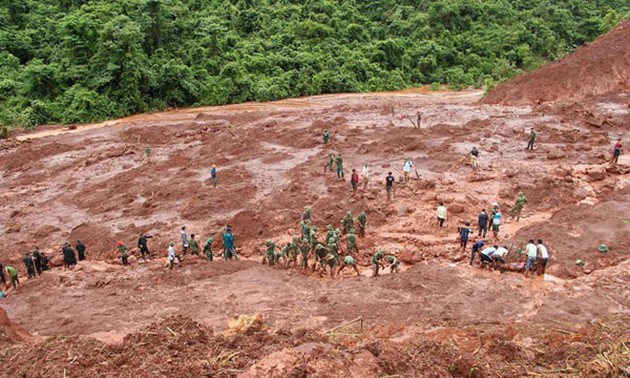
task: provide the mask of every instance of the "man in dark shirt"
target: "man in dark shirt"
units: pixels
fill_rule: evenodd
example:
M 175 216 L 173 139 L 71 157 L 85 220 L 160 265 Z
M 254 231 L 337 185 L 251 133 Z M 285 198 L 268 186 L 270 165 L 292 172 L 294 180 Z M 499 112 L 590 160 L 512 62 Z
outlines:
M 148 235 L 141 233 L 138 240 L 138 245 L 137 245 L 140 251 L 142 258 L 145 259 L 150 256 L 150 252 L 148 248 L 147 239 L 153 237 L 150 235 Z
M 488 221 L 489 217 L 484 208 L 478 216 L 478 236 L 481 237 L 485 238 L 487 233 L 488 227 Z
M 76 245 L 75 247 L 78 254 L 78 260 L 81 261 L 85 259 L 85 251 L 86 249 L 84 244 L 79 240 L 77 240 Z
M 461 227 L 459 230 L 460 236 L 460 245 L 462 249 L 462 251 L 465 251 L 469 236 L 470 233 L 472 233 L 472 229 L 469 228 L 470 224 L 470 222 L 465 222 L 465 227 Z
M 395 179 L 391 172 L 389 172 L 387 177 L 386 178 L 386 188 L 388 200 L 391 200 L 391 194 L 393 189 L 393 185 L 395 181 Z
M 39 248 L 36 248 L 32 255 L 33 259 L 34 267 L 36 274 L 39 275 L 42 273 L 41 258 L 41 254 L 39 250 Z
M 32 257 L 30 253 L 26 253 L 24 258 L 23 259 L 27 272 L 28 278 L 29 279 L 36 276 Z
M 481 249 L 484 245 L 485 244 L 483 240 L 475 240 L 474 245 L 473 243 L 471 254 L 472 252 L 471 258 L 470 265 L 473 265 L 476 253 L 480 252 Z

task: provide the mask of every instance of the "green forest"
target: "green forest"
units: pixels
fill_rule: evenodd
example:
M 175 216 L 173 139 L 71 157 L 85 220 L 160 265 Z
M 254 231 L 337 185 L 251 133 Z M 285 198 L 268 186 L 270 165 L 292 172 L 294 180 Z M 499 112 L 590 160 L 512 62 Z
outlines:
M 622 19 L 630 16 L 630 2 L 626 0 L 223 0 L 0 0 L 0 125 L 29 127 L 40 124 L 89 122 L 136 113 L 175 107 L 261 101 L 326 93 L 395 90 L 422 84 L 447 84 L 452 88 L 492 86 L 496 83 L 560 57 L 611 29 Z

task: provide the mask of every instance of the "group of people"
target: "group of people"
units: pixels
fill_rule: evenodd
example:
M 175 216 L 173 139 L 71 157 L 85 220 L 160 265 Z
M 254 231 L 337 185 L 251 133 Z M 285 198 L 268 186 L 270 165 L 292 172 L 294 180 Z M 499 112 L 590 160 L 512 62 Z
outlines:
M 535 243 L 534 239 L 530 239 L 523 249 L 517 249 L 515 254 L 527 256 L 525 262 L 515 262 L 507 266 L 507 257 L 512 247 L 493 245 L 487 245 L 487 240 L 480 239 L 474 241 L 471 251 L 471 255 L 470 266 L 474 264 L 476 255 L 479 255 L 479 263 L 483 269 L 487 264 L 492 268 L 499 269 L 502 274 L 505 270 L 520 271 L 525 271 L 525 278 L 532 274 L 539 274 L 544 275 L 549 258 L 549 250 L 543 243 L 543 239 L 538 239 Z
M 325 235 L 318 235 L 318 228 L 313 224 L 312 215 L 312 208 L 308 207 L 304 211 L 298 227 L 300 234 L 296 235 L 281 248 L 276 249 L 276 243 L 271 240 L 265 241 L 266 250 L 263 257 L 263 263 L 275 267 L 287 267 L 291 265 L 314 271 L 320 267 L 324 274 L 328 271 L 331 277 L 337 275 L 346 268 L 352 268 L 358 276 L 360 274 L 356 260 L 352 253 L 359 253 L 357 242 L 357 237 L 364 237 L 367 225 L 367 215 L 362 211 L 355 220 L 351 212 L 347 211 L 340 222 L 340 227 L 336 228 L 331 224 L 327 226 Z M 386 255 L 382 249 L 378 249 L 371 260 L 373 274 L 376 276 L 381 268 L 385 268 L 387 263 L 393 273 L 399 271 L 400 261 L 393 255 Z M 342 251 L 340 244 L 342 235 L 345 237 L 345 251 Z M 312 258 L 313 264 L 309 265 Z
M 24 263 L 28 279 L 34 278 L 40 276 L 45 271 L 49 270 L 49 258 L 45 252 L 40 252 L 40 248 L 35 248 L 34 251 L 25 253 L 22 262 Z M 7 274 L 9 278 L 11 287 L 15 289 L 20 285 L 18 270 L 11 266 L 5 266 L 0 262 L 0 281 L 2 281 L 3 287 L 5 290 L 7 287 Z
M 208 237 L 202 249 L 195 238 L 195 234 L 188 235 L 186 231 L 186 227 L 182 225 L 180 232 L 180 238 L 182 249 L 182 254 L 180 255 L 176 253 L 174 241 L 170 241 L 167 251 L 168 266 L 171 270 L 175 265 L 175 260 L 177 260 L 180 264 L 183 258 L 190 252 L 191 256 L 200 257 L 202 253 L 207 261 L 213 261 L 213 252 L 212 248 L 214 240 L 213 237 Z M 223 231 L 222 237 L 223 245 L 223 256 L 225 260 L 237 260 L 239 259 L 235 248 L 233 231 L 231 226 L 227 225 Z

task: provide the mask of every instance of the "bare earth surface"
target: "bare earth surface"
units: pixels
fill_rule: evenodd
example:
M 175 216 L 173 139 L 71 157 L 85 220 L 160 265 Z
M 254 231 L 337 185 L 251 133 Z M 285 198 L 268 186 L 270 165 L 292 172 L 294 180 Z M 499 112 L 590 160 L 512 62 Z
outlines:
M 19 269 L 22 285 L 0 301 L 0 375 L 31 377 L 133 376 L 152 377 L 223 376 L 263 377 L 414 376 L 422 377 L 621 376 L 630 373 L 630 257 L 630 160 L 623 154 L 617 166 L 609 163 L 611 143 L 627 131 L 628 102 L 600 100 L 579 105 L 564 104 L 514 107 L 478 105 L 482 91 L 429 92 L 420 89 L 396 93 L 333 95 L 265 103 L 177 110 L 135 116 L 70 130 L 51 127 L 1 142 L 0 262 Z M 311 206 L 320 237 L 329 223 L 337 226 L 346 210 L 368 213 L 368 231 L 359 243 L 360 278 L 348 271 L 333 279 L 316 270 L 274 269 L 260 263 L 264 240 L 273 239 L 279 247 L 292 239 L 305 206 Z M 495 201 L 504 212 L 504 224 L 496 243 L 513 246 L 510 262 L 524 261 L 514 250 L 534 238 L 543 238 L 551 253 L 547 275 L 526 279 L 520 273 L 492 271 L 469 265 L 470 252 L 459 250 L 457 228 L 467 221 L 475 223 L 478 212 Z M 233 225 L 240 262 L 186 258 L 172 272 L 165 268 L 168 241 L 177 241 L 181 224 L 202 243 L 213 235 L 215 252 L 221 251 L 220 232 L 226 224 Z M 37 246 L 60 264 L 60 243 L 78 239 L 87 245 L 87 259 L 69 271 L 59 267 L 28 281 L 20 257 Z M 144 263 L 133 250 L 129 267 L 120 266 L 114 246 L 119 239 L 134 248 L 139 232 L 149 233 L 153 258 Z M 403 260 L 402 272 L 370 278 L 369 259 L 379 246 Z M 420 178 L 397 184 L 392 201 L 387 201 L 383 180 L 389 170 L 399 177 L 406 155 L 414 161 Z M 367 190 L 352 196 L 348 172 L 368 162 L 373 174 Z M 324 169 L 328 152 L 343 153 L 347 175 L 345 182 Z M 529 198 L 519 223 L 506 215 L 519 190 Z M 261 315 L 250 329 L 237 330 L 227 324 L 239 315 Z M 435 209 L 439 200 L 445 202 L 450 214 L 444 230 L 435 226 Z M 473 145 L 480 149 L 480 169 L 473 173 L 466 158 Z M 526 151 L 527 134 L 532 126 L 539 134 L 534 151 Z M 208 174 L 213 163 L 219 168 L 219 186 L 213 190 Z M 320 141 L 325 127 L 333 134 L 328 146 Z M 418 111 L 422 113 L 421 129 L 411 127 Z M 147 144 L 154 150 L 150 162 L 143 155 Z M 597 252 L 599 244 L 607 244 L 609 253 Z

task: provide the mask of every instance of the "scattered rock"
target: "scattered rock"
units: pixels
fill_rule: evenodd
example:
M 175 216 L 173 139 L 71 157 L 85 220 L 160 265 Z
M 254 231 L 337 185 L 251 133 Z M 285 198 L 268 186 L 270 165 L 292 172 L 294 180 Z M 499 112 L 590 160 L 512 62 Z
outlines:
M 566 157 L 566 153 L 564 151 L 557 149 L 555 149 L 553 150 L 547 154 L 547 159 L 552 160 L 562 159 Z
M 589 181 L 598 181 L 603 180 L 606 176 L 606 169 L 603 167 L 592 167 L 594 168 L 589 168 L 586 172 Z

